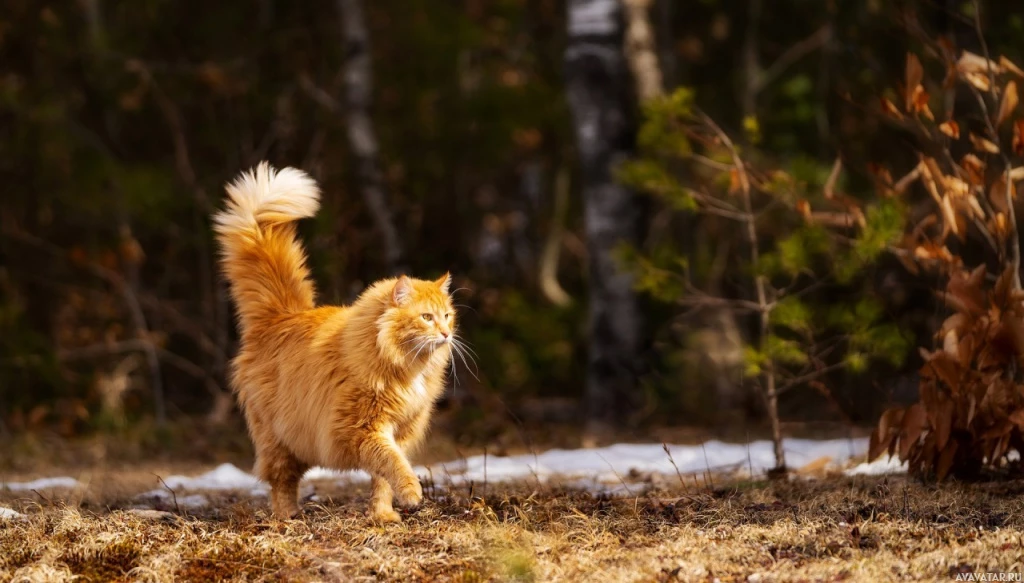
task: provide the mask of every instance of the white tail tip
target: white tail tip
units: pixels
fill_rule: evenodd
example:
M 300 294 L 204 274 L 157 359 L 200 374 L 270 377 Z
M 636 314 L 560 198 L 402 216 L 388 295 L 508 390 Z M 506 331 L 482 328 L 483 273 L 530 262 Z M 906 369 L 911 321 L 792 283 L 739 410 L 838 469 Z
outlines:
M 289 222 L 314 216 L 319 208 L 320 191 L 315 181 L 306 173 L 295 168 L 287 167 L 277 171 L 265 161 L 259 164 L 256 169 L 242 172 L 235 180 L 226 186 L 228 196 L 226 208 L 214 216 L 215 228 L 219 233 L 224 233 L 250 229 L 260 224 Z

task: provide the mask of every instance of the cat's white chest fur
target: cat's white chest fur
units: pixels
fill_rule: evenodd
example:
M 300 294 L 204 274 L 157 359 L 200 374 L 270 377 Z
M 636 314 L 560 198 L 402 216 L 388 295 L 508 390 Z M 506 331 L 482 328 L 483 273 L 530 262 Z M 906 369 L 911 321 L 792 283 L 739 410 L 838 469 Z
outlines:
M 410 390 L 415 399 L 421 400 L 427 398 L 427 394 L 426 381 L 423 374 L 421 373 L 414 378 L 410 384 Z

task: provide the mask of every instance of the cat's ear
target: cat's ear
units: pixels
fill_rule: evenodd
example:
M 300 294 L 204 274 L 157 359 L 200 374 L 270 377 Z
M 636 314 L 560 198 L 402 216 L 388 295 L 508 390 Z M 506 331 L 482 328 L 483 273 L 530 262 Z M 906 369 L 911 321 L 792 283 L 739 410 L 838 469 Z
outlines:
M 449 294 L 451 283 L 451 276 L 449 272 L 446 272 L 442 277 L 434 283 L 438 286 L 442 293 Z
M 397 281 L 393 289 L 392 296 L 393 303 L 398 306 L 404 305 L 408 300 L 412 291 L 412 281 L 407 276 L 403 275 Z

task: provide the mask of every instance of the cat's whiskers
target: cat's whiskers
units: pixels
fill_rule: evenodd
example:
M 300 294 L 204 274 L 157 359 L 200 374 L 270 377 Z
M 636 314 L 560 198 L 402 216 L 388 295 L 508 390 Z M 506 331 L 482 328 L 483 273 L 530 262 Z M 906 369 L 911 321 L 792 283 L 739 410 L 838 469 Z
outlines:
M 423 339 L 422 338 L 417 336 L 408 339 L 399 344 L 401 345 L 399 346 L 404 346 L 413 342 L 419 341 Z
M 421 338 L 422 341 L 416 353 L 411 360 L 415 362 L 418 358 L 423 349 L 430 344 L 430 338 Z
M 468 361 L 466 351 L 471 350 L 458 339 L 452 336 L 452 346 L 456 355 L 461 359 L 465 366 L 467 371 L 469 371 L 477 381 L 479 381 L 478 370 L 475 371 L 469 367 L 469 362 L 473 362 L 473 368 L 477 368 L 475 360 L 470 355 Z M 454 367 L 454 358 L 452 361 Z
M 411 362 L 415 360 L 415 356 L 412 354 L 415 349 L 417 356 L 423 345 L 423 339 L 419 338 L 415 338 L 412 340 L 419 340 L 418 344 L 409 349 L 406 353 L 406 358 Z
M 477 353 L 460 337 L 456 333 L 452 338 L 454 342 L 458 342 L 461 348 L 466 350 L 475 357 L 479 358 L 478 357 Z
M 454 359 L 450 359 L 451 369 L 451 376 L 454 382 L 453 393 L 457 392 L 459 385 L 458 374 L 456 368 Z

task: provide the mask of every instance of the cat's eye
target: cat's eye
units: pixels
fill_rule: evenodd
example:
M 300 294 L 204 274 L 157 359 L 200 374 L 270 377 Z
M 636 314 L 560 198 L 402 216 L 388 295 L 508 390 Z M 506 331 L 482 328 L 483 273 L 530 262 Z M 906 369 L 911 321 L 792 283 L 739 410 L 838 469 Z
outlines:
M 451 318 L 451 313 L 446 313 L 445 315 L 445 319 L 448 320 Z
M 430 313 L 425 313 L 420 316 L 426 321 L 429 322 L 433 321 L 433 317 Z

